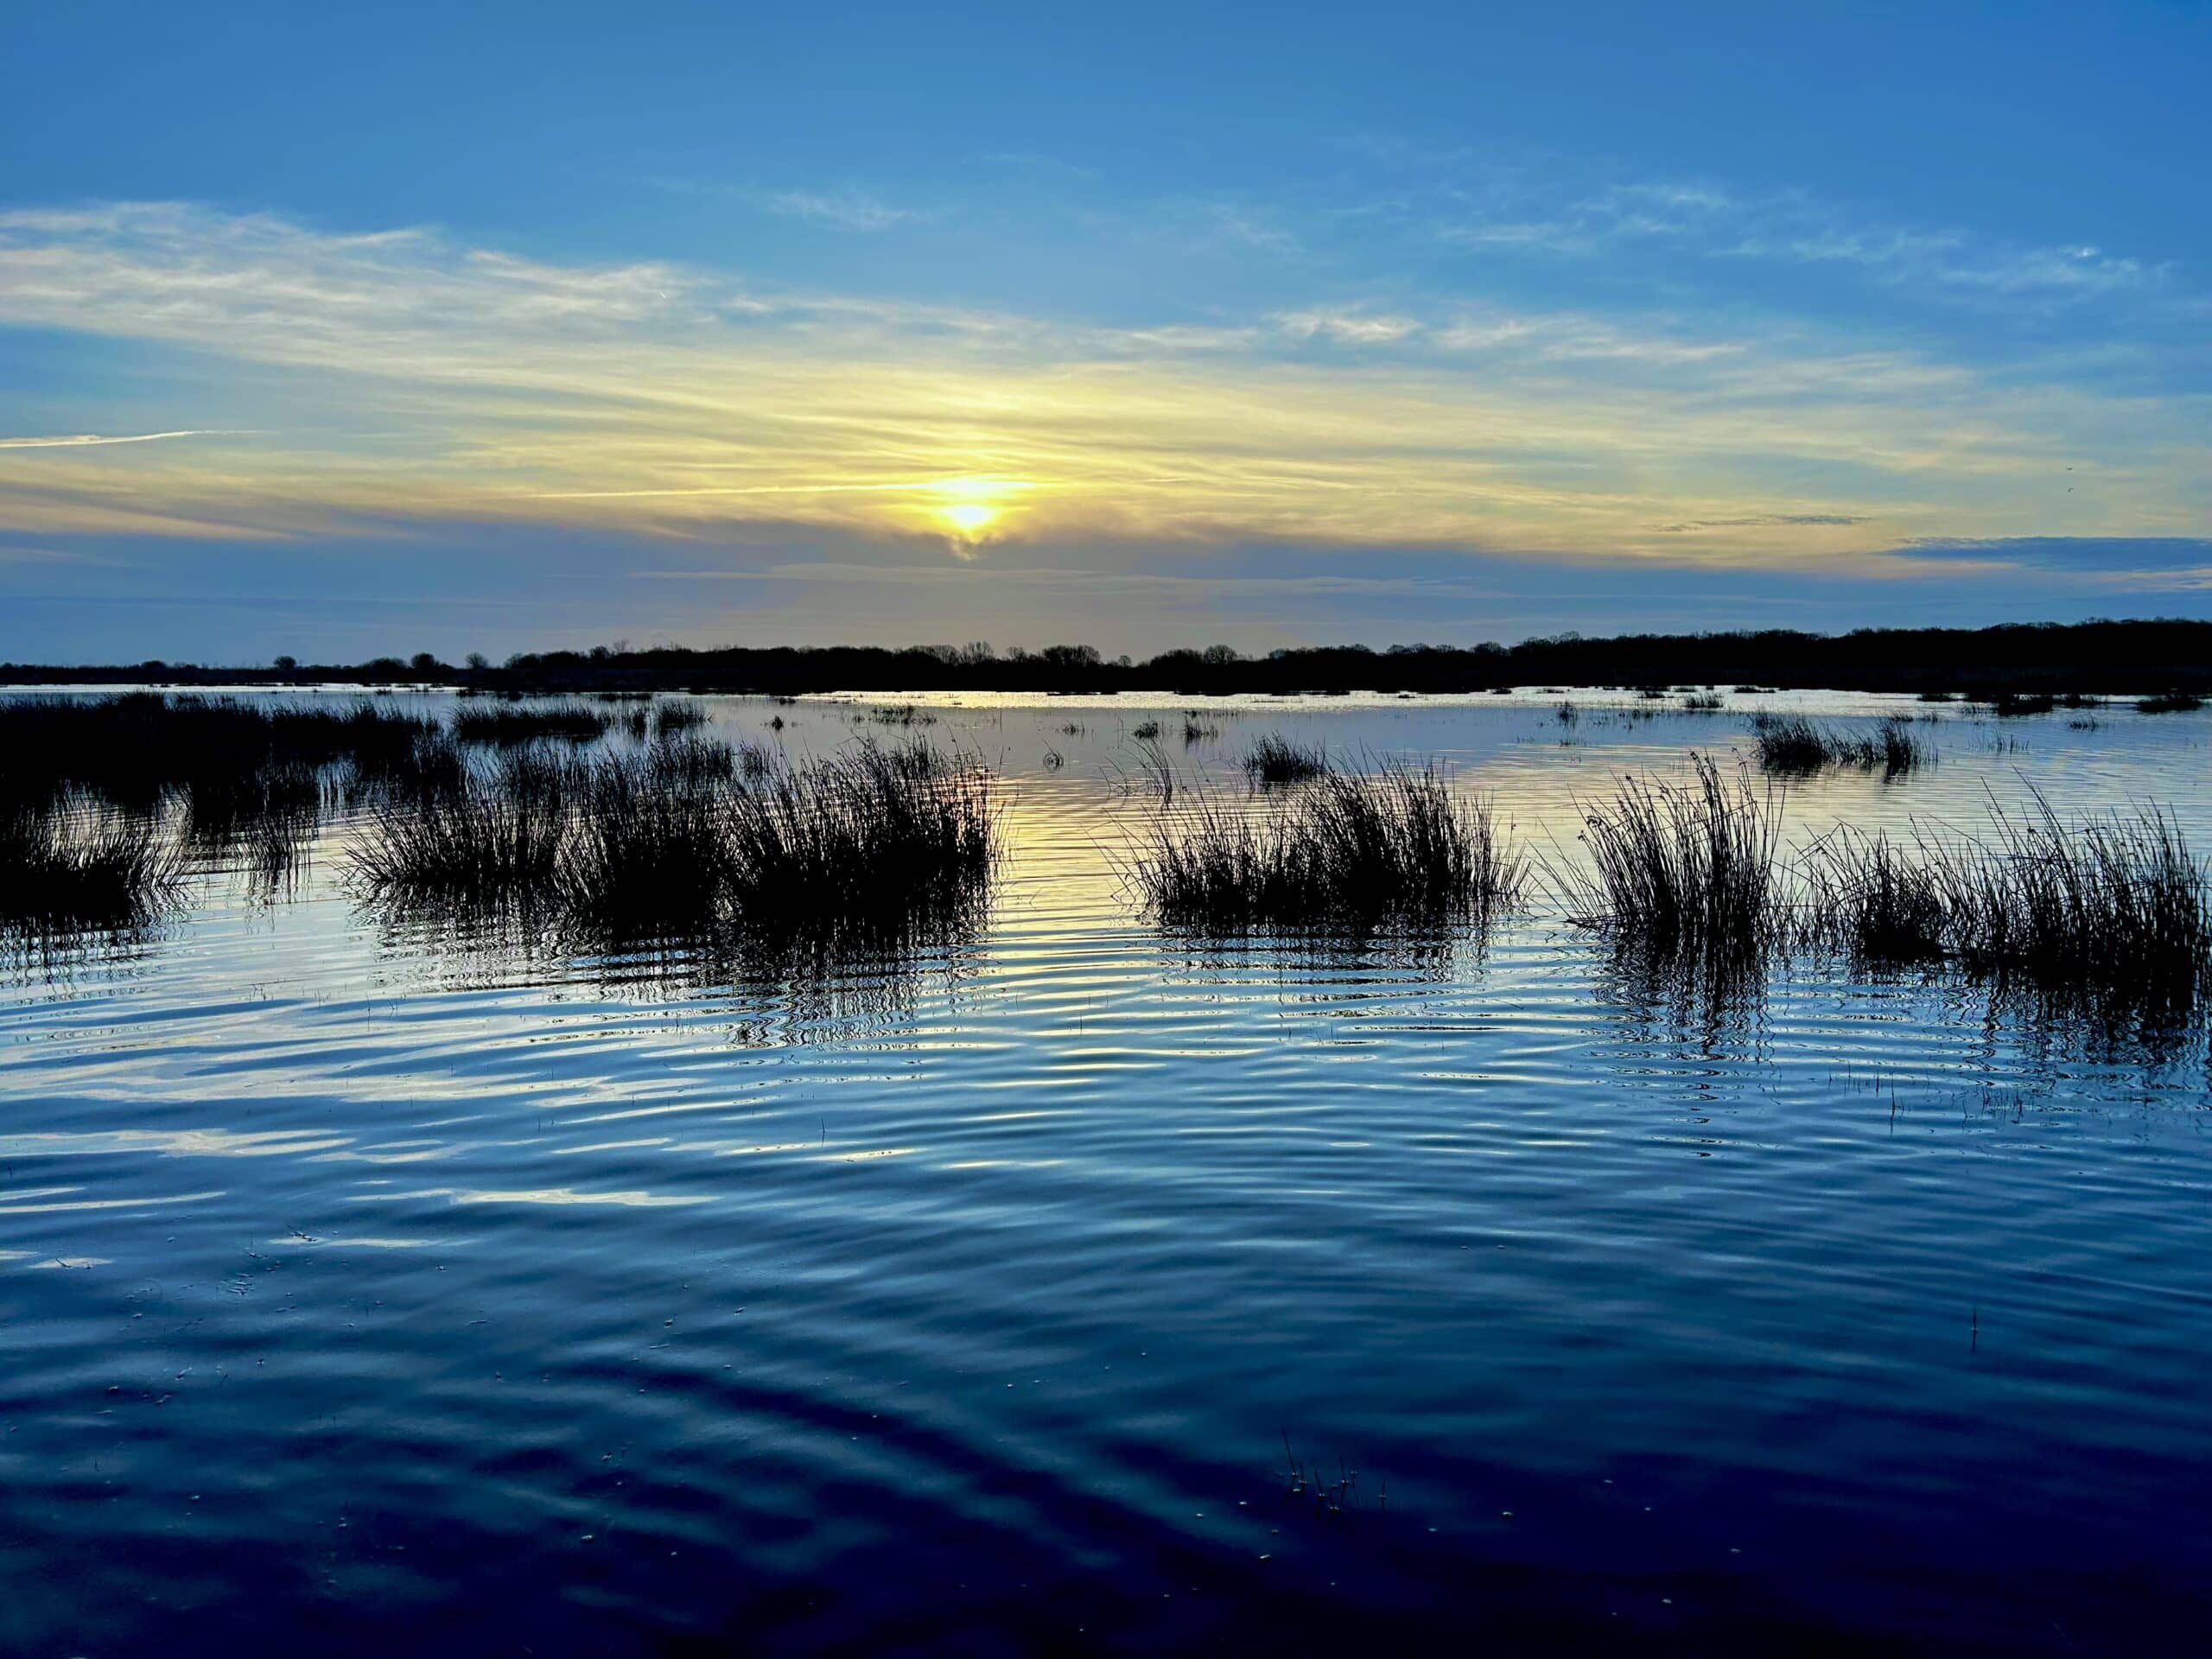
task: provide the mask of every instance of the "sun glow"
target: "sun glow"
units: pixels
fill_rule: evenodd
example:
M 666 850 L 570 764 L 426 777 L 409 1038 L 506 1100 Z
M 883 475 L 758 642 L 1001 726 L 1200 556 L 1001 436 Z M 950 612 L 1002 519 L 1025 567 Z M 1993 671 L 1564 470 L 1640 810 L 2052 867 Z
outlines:
M 929 487 L 937 501 L 928 508 L 930 518 L 957 543 L 976 543 L 1001 529 L 1008 508 L 1005 498 L 1033 488 L 1031 480 L 993 475 L 942 477 Z
M 937 509 L 937 517 L 963 539 L 975 539 L 988 530 L 1000 515 L 999 508 L 984 503 L 969 501 L 955 503 Z

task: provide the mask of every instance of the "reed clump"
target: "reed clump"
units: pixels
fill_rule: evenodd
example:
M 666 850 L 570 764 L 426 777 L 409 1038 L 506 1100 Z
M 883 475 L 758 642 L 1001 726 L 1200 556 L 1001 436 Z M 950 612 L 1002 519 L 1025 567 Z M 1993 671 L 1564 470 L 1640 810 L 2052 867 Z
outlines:
M 350 850 L 351 870 L 359 893 L 372 901 L 450 905 L 471 908 L 534 907 L 550 899 L 570 820 L 571 769 L 524 753 L 503 758 L 493 769 L 467 771 L 457 788 L 383 803 Z
M 996 814 L 990 774 L 920 740 L 899 747 L 870 744 L 795 771 L 756 748 L 742 752 L 699 737 L 677 737 L 627 753 L 576 758 L 525 748 L 470 772 L 457 792 L 385 803 L 352 853 L 352 877 L 363 898 L 395 906 L 536 913 L 582 936 L 602 938 L 742 931 L 891 933 L 979 904 L 996 856 Z
M 639 699 L 617 722 L 634 740 L 642 741 L 658 737 L 670 737 L 694 730 L 708 722 L 709 715 L 703 705 L 690 700 L 656 700 L 648 696 Z M 601 699 L 631 701 L 627 694 L 601 693 Z
M 47 696 L 0 700 L 0 752 L 8 757 L 0 784 L 9 799 L 38 804 L 73 788 L 86 791 L 125 810 L 150 811 L 168 796 L 203 794 L 213 799 L 267 769 L 328 766 L 341 762 L 375 764 L 408 750 L 435 725 L 426 715 L 398 712 L 364 698 L 344 703 L 295 703 L 144 692 L 99 696 Z
M 1695 962 L 1714 970 L 1747 968 L 1761 963 L 1783 939 L 1785 910 L 1777 851 L 1782 799 L 1774 791 L 1755 789 L 1746 771 L 1726 776 L 1709 757 L 1694 757 L 1694 781 L 1682 785 L 1624 779 L 1613 802 L 1585 807 L 1582 836 L 1588 863 L 1551 868 L 1552 882 L 1573 923 L 1606 935 L 1618 948 L 1655 959 Z
M 175 900 L 188 876 L 188 863 L 181 849 L 149 817 L 118 814 L 88 795 L 72 791 L 41 807 L 17 802 L 0 806 L 0 924 L 12 934 L 41 936 L 131 928 L 153 920 Z
M 986 770 L 918 741 L 899 748 L 866 745 L 795 771 L 781 771 L 731 798 L 728 893 L 739 920 L 747 928 L 798 932 L 820 927 L 869 931 L 903 929 L 918 916 L 945 919 L 969 910 L 982 898 L 996 861 L 996 811 L 993 779 Z
M 1808 888 L 1799 930 L 1810 944 L 1834 948 L 1868 967 L 1945 963 L 2003 994 L 2027 995 L 2044 1009 L 2174 1025 L 2193 1019 L 2212 976 L 2212 909 L 2206 873 L 2169 810 L 2150 805 L 2065 822 L 2040 793 L 2016 809 L 1992 804 L 1990 833 L 1980 838 L 1916 831 L 1909 845 L 1843 830 L 1814 844 L 1802 862 Z
M 1298 745 L 1277 734 L 1267 734 L 1256 741 L 1243 760 L 1242 767 L 1252 785 L 1278 786 L 1306 782 L 1322 778 L 1331 771 L 1323 749 Z
M 603 735 L 617 719 L 607 709 L 579 700 L 537 704 L 500 703 L 458 709 L 452 720 L 452 734 L 463 743 L 513 747 L 540 741 L 588 743 Z
M 1509 846 L 1487 799 L 1456 799 L 1438 772 L 1392 763 L 1364 775 L 1329 771 L 1294 794 L 1255 811 L 1200 791 L 1183 792 L 1185 804 L 1158 813 L 1129 868 L 1133 885 L 1147 912 L 1164 925 L 1205 932 L 1236 931 L 1257 926 L 1298 930 L 1327 926 L 1484 923 L 1516 898 L 1522 881 L 1522 858 Z
M 1900 777 L 1933 763 L 1934 749 L 1913 732 L 1910 722 L 1897 715 L 1884 720 L 1872 734 L 1845 730 L 1799 715 L 1756 715 L 1751 726 L 1762 768 L 1772 773 L 1806 776 L 1830 766 L 1879 770 L 1886 779 Z

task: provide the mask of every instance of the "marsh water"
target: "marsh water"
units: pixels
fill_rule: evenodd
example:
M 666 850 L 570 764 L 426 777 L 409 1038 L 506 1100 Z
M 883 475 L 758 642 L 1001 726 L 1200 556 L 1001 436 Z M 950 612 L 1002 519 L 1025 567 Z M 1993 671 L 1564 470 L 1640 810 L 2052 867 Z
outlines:
M 182 912 L 138 935 L 18 950 L 0 970 L 0 1649 L 9 1653 L 1302 1650 L 1327 1647 L 2150 1653 L 2191 1649 L 2212 1624 L 2212 1123 L 2202 1034 L 2143 1041 L 1990 1005 L 1973 986 L 1796 961 L 1719 1003 L 1629 975 L 1534 887 L 1487 937 L 1185 938 L 1136 912 L 1125 859 L 1150 812 L 1135 728 L 1153 718 L 1185 780 L 1241 798 L 1237 758 L 1263 732 L 1322 743 L 1339 759 L 1433 758 L 1554 863 L 1575 857 L 1579 801 L 1746 746 L 1748 710 L 1787 706 L 1867 723 L 1905 700 L 1732 695 L 1718 714 L 1580 692 L 1572 724 L 1534 689 L 1507 697 L 1207 702 L 1159 698 L 923 699 L 912 728 L 1001 768 L 1007 851 L 982 925 L 915 954 L 841 958 L 797 976 L 664 947 L 581 959 L 538 942 L 391 924 L 348 892 L 342 814 L 279 890 L 212 868 Z M 2212 851 L 2211 714 L 2143 716 L 2125 706 L 2014 720 L 1936 710 L 1935 767 L 1893 780 L 1846 769 L 1789 785 L 1789 839 L 1834 824 L 1970 826 L 2037 786 L 2065 814 L 2157 799 Z M 881 730 L 874 702 L 707 700 L 721 734 L 818 754 Z

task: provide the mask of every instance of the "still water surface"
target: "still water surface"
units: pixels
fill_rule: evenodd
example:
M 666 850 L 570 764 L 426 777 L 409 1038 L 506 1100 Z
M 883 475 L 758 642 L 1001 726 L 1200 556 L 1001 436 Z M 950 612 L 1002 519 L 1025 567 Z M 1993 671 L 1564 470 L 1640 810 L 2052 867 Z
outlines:
M 10 1653 L 1303 1650 L 1328 1646 L 2176 1652 L 2212 1624 L 2212 1122 L 2202 1039 L 2142 1053 L 1989 1011 L 1972 992 L 1797 967 L 1722 1011 L 1641 994 L 1539 900 L 1484 941 L 1190 944 L 1134 915 L 1119 860 L 1149 808 L 1126 790 L 1141 721 L 1161 717 L 1175 762 L 1236 791 L 1236 759 L 1263 731 L 1320 741 L 1340 757 L 1435 757 L 1554 859 L 1573 856 L 1576 798 L 1745 743 L 1745 708 L 1785 703 L 1872 718 L 1878 699 L 1736 697 L 1722 715 L 1641 717 L 1591 697 L 1571 728 L 1537 697 L 1210 703 L 1187 749 L 1180 702 L 939 699 L 926 731 L 1003 767 L 1009 849 L 986 929 L 919 961 L 858 963 L 799 985 L 670 959 L 582 961 L 385 928 L 347 898 L 339 823 L 289 900 L 210 874 L 187 915 L 139 942 L 0 971 L 0 1649 Z M 1791 787 L 1792 837 L 1834 822 L 1974 823 L 2035 783 L 2066 811 L 2160 799 L 2212 850 L 2211 717 L 2123 710 L 1932 726 L 1941 765 L 1896 784 L 1846 772 Z M 853 740 L 864 703 L 712 702 L 721 733 L 817 753 Z

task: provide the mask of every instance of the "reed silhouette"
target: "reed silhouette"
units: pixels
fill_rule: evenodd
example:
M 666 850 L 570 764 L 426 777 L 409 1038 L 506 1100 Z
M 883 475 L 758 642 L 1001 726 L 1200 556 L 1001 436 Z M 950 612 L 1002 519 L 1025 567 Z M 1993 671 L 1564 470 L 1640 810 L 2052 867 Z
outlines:
M 1434 768 L 1415 769 L 1394 761 L 1364 775 L 1329 770 L 1258 810 L 1245 810 L 1203 789 L 1166 791 L 1128 871 L 1147 912 L 1165 925 L 1197 931 L 1486 922 L 1516 899 L 1522 879 L 1522 856 L 1508 846 L 1487 799 L 1456 799 Z

